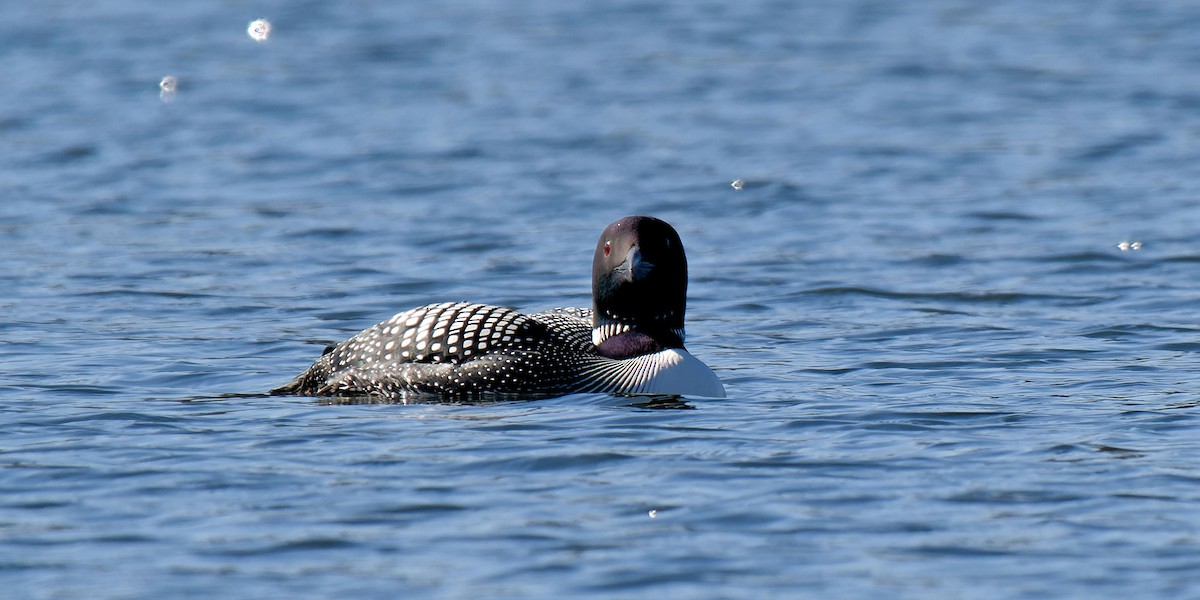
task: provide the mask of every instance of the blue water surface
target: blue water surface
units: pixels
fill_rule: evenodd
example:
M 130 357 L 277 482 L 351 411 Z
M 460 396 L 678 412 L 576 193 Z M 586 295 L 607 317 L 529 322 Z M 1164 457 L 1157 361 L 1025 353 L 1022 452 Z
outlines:
M 0 5 L 0 469 L 0 589 L 13 598 L 1200 598 L 1200 287 L 1200 4 L 1180 1 L 713 2 L 684 0 L 603 2 L 109 2 L 10 2 Z M 688 349 L 716 369 L 731 397 L 669 401 L 587 395 L 486 405 L 349 405 L 261 395 L 305 369 L 323 347 L 415 305 L 461 299 L 534 309 L 588 305 L 591 250 L 602 227 L 626 214 L 655 214 L 679 228 L 691 260 Z M 260 16 L 274 25 L 268 42 L 250 40 L 245 25 Z M 161 98 L 157 83 L 169 74 L 179 89 Z

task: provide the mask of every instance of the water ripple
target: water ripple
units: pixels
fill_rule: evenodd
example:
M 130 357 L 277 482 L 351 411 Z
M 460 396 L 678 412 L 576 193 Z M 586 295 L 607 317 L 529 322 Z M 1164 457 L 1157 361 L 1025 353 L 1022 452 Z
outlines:
M 833 296 L 864 296 L 898 300 L 914 300 L 937 301 L 953 304 L 964 304 L 985 303 L 1006 304 L 1024 302 L 1058 302 L 1070 305 L 1082 305 L 1097 301 L 1095 297 L 1011 292 L 903 292 L 873 288 L 853 287 L 823 287 L 803 291 L 798 295 Z

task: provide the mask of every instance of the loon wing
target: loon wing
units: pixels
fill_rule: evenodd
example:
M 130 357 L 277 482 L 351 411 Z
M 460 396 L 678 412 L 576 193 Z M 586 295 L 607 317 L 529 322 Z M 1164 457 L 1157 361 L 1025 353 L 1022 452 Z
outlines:
M 327 352 L 296 380 L 271 391 L 275 394 L 356 395 L 400 396 L 405 394 L 460 395 L 488 391 L 503 394 L 561 393 L 575 377 L 577 359 L 563 354 L 566 347 L 571 355 L 582 349 L 578 341 L 587 339 L 587 324 L 570 311 L 552 311 L 529 316 L 512 309 L 490 305 L 461 302 L 422 306 L 399 314 L 352 337 Z

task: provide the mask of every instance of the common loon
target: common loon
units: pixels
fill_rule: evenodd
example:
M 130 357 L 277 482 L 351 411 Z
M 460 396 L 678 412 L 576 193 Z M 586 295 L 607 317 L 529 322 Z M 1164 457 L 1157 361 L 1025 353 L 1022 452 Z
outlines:
M 326 350 L 310 368 L 291 382 L 269 392 L 273 395 L 368 396 L 391 400 L 427 397 L 458 399 L 559 396 L 571 393 L 662 394 L 724 398 L 724 387 L 711 369 L 684 349 L 684 321 L 687 281 L 686 257 L 678 233 L 667 223 L 654 217 L 630 216 L 614 222 L 603 230 L 595 249 L 592 278 L 593 304 L 591 309 L 572 308 L 525 314 L 509 308 L 464 302 L 434 304 L 407 310 Z

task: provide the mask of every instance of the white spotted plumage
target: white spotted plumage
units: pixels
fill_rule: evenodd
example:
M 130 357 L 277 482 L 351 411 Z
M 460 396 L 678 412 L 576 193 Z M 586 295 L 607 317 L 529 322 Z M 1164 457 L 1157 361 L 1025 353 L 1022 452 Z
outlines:
M 396 400 L 425 395 L 452 397 L 555 395 L 574 392 L 595 392 L 625 394 L 682 393 L 699 396 L 722 397 L 725 393 L 710 371 L 685 351 L 670 350 L 620 361 L 595 354 L 589 309 L 559 309 L 526 315 L 507 308 L 462 302 L 423 306 L 400 314 L 337 345 L 297 379 L 309 393 L 328 396 L 345 395 L 373 396 Z M 474 338 L 461 339 L 472 323 L 485 323 Z M 655 380 L 669 373 L 678 385 L 665 387 Z M 672 374 L 692 367 L 695 373 Z

